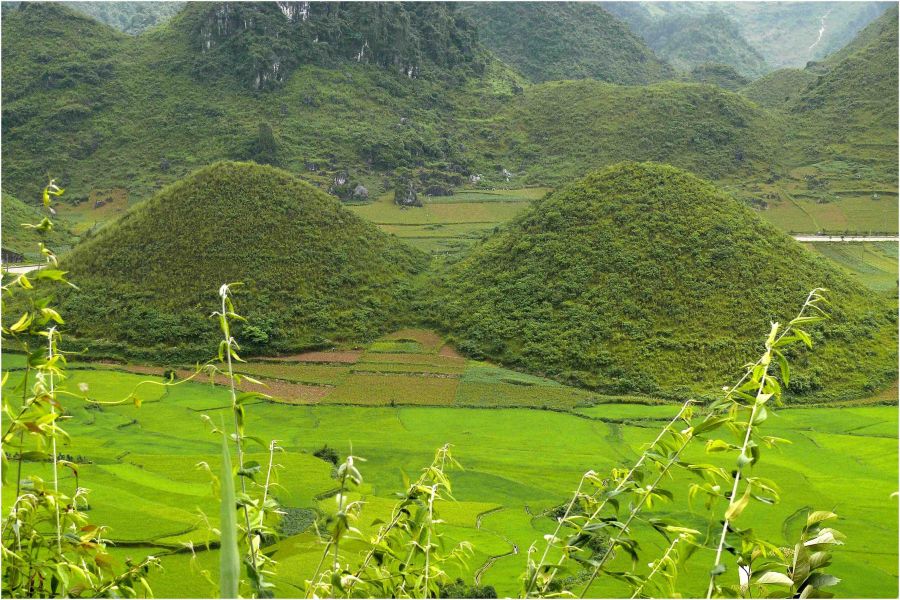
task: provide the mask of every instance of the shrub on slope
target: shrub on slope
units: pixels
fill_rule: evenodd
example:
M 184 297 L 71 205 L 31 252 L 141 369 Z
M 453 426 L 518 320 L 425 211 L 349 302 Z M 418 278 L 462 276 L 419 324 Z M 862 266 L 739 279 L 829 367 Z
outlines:
M 239 340 L 263 348 L 298 348 L 323 344 L 327 341 L 370 339 L 400 318 L 407 291 L 407 278 L 425 266 L 424 256 L 394 240 L 342 207 L 335 199 L 280 170 L 248 163 L 217 163 L 169 187 L 73 251 L 62 264 L 81 289 L 66 296 L 63 306 L 74 334 L 85 338 L 118 340 L 141 347 L 156 344 L 192 344 L 213 339 L 216 332 L 207 315 L 216 308 L 218 287 L 224 282 L 245 282 L 245 287 L 236 289 L 242 310 L 250 324 L 239 335 Z
M 739 370 L 742 358 L 753 353 L 772 320 L 786 320 L 812 287 L 828 287 L 834 318 L 820 329 L 816 355 L 792 357 L 798 368 L 790 387 L 795 394 L 824 390 L 847 397 L 890 382 L 896 376 L 896 316 L 885 302 L 817 258 L 712 185 L 670 165 L 624 163 L 601 170 L 546 197 L 496 235 L 477 246 L 469 256 L 450 268 L 441 282 L 435 309 L 462 349 L 529 370 L 610 392 L 674 392 L 686 381 L 697 391 L 726 382 Z

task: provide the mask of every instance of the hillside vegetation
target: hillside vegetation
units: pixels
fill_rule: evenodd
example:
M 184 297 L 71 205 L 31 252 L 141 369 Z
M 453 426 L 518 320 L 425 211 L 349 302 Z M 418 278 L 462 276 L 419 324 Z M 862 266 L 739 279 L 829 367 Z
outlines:
M 496 146 L 504 150 L 504 162 L 512 163 L 514 172 L 525 175 L 525 183 L 559 183 L 568 181 L 598 167 L 628 159 L 667 162 L 714 179 L 742 176 L 746 178 L 763 177 L 777 160 L 779 131 L 777 120 L 742 97 L 714 86 L 672 82 L 643 87 L 616 86 L 588 80 L 569 82 L 553 82 L 531 87 L 520 97 L 511 102 L 500 118 L 501 144 L 487 138 L 482 151 L 490 154 Z
M 112 195 L 133 204 L 198 168 L 218 160 L 248 160 L 277 165 L 346 200 L 372 199 L 401 186 L 439 194 L 455 189 L 560 184 L 606 164 L 632 159 L 669 162 L 724 184 L 745 203 L 776 208 L 765 215 L 786 230 L 871 230 L 884 220 L 855 215 L 886 209 L 872 203 L 871 192 L 895 202 L 896 127 L 882 118 L 896 110 L 896 97 L 882 93 L 896 78 L 896 57 L 881 51 L 861 62 L 803 74 L 801 81 L 746 92 L 757 104 L 721 90 L 740 86 L 744 77 L 726 65 L 703 64 L 687 77 L 714 85 L 665 82 L 647 86 L 620 86 L 591 79 L 533 84 L 482 46 L 493 38 L 479 29 L 495 23 L 537 33 L 520 36 L 528 41 L 581 20 L 583 37 L 624 51 L 591 52 L 572 64 L 585 71 L 530 73 L 532 77 L 556 76 L 603 77 L 623 81 L 652 81 L 656 62 L 605 13 L 596 21 L 578 18 L 600 7 L 565 4 L 543 28 L 534 19 L 550 6 L 520 6 L 507 21 L 472 15 L 491 7 L 315 3 L 307 12 L 301 3 L 281 12 L 276 5 L 194 3 L 165 24 L 131 37 L 54 3 L 29 3 L 5 11 L 3 22 L 3 156 L 16 156 L 4 166 L 4 193 L 32 198 L 49 172 L 67 189 L 67 203 Z M 783 196 L 840 204 L 836 190 L 872 190 L 854 198 L 865 210 L 846 212 L 846 218 L 797 218 L 779 208 L 793 205 Z M 829 69 L 821 84 L 845 89 L 817 108 L 814 89 L 800 90 Z M 109 221 L 108 213 L 91 214 L 92 201 L 79 209 L 79 233 Z M 556 43 L 527 48 L 522 61 L 567 48 L 568 38 L 548 34 Z M 868 30 L 854 46 L 890 48 L 889 30 Z M 878 74 L 877 92 L 857 101 L 867 88 L 855 68 Z M 819 134 L 831 140 L 852 126 L 857 132 L 836 144 L 819 144 Z M 823 159 L 840 154 L 857 160 L 818 165 Z M 797 100 L 796 110 L 779 102 L 779 97 Z M 360 184 L 367 192 L 360 198 L 352 195 Z M 803 208 L 816 215 L 820 205 Z M 845 124 L 844 108 L 854 114 Z
M 769 69 L 764 58 L 743 36 L 738 25 L 725 11 L 692 8 L 684 3 L 669 2 L 665 3 L 612 2 L 607 5 L 609 10 L 627 22 L 653 49 L 657 54 L 679 71 L 688 72 L 706 62 L 729 65 L 744 77 L 759 77 Z
M 92 190 L 125 189 L 131 201 L 144 199 L 160 187 L 218 159 L 271 161 L 328 189 L 342 172 L 375 191 L 384 190 L 383 173 L 406 169 L 421 171 L 442 185 L 463 183 L 468 172 L 482 171 L 486 177 L 500 178 L 499 170 L 480 168 L 466 146 L 467 132 L 459 127 L 459 117 L 495 110 L 498 103 L 511 96 L 520 77 L 496 61 L 488 61 L 480 75 L 481 48 L 459 59 L 462 65 L 439 67 L 427 56 L 440 54 L 447 63 L 472 33 L 463 15 L 454 20 L 446 13 L 425 48 L 411 41 L 403 60 L 425 54 L 418 73 L 408 76 L 375 46 L 366 51 L 369 59 L 357 61 L 349 45 L 321 44 L 305 55 L 301 47 L 292 71 L 285 62 L 267 91 L 255 91 L 254 52 L 265 46 L 264 60 L 272 60 L 264 32 L 253 30 L 210 40 L 214 44 L 204 53 L 205 28 L 216 4 L 198 3 L 163 26 L 131 38 L 56 3 L 30 3 L 9 11 L 3 20 L 3 155 L 17 155 L 4 169 L 4 189 L 22 197 L 34 195 L 49 171 L 67 188 L 67 201 L 85 200 Z M 344 40 L 364 34 L 347 30 L 351 24 L 373 26 L 396 18 L 391 12 L 374 21 L 363 14 L 349 15 L 345 12 L 373 10 L 381 5 L 361 4 L 334 14 Z M 264 16 L 286 28 L 285 36 L 304 27 L 301 15 L 294 24 L 272 4 Z M 271 153 L 258 154 L 261 126 L 272 131 Z M 229 4 L 229 23 L 235 20 L 236 4 Z M 410 36 L 426 34 L 406 27 Z M 392 39 L 380 38 L 391 48 Z M 443 39 L 446 47 L 434 47 Z
M 621 21 L 605 10 L 601 3 L 573 2 L 479 2 L 464 5 L 464 11 L 478 27 L 480 41 L 502 60 L 534 82 L 589 78 L 617 84 L 645 84 L 672 78 L 673 70 Z
M 115 28 L 126 33 L 136 35 L 149 28 L 168 21 L 184 7 L 185 2 L 173 1 L 74 1 L 67 4 L 73 9 L 90 16 Z
M 33 261 L 41 259 L 39 245 L 42 241 L 56 252 L 65 251 L 73 242 L 73 238 L 65 223 L 58 220 L 54 221 L 52 230 L 46 233 L 41 233 L 32 228 L 22 226 L 24 224 L 37 225 L 45 217 L 35 205 L 27 204 L 14 196 L 4 195 L 0 204 L 2 208 L 2 248 L 25 255 L 26 260 Z
M 789 106 L 789 110 L 803 122 L 796 132 L 805 139 L 807 153 L 818 159 L 842 154 L 846 161 L 847 154 L 861 158 L 862 152 L 877 148 L 882 156 L 896 155 L 897 138 L 898 36 L 898 10 L 895 6 L 866 28 L 851 45 L 824 62 L 826 71 L 809 84 Z M 897 171 L 891 166 L 887 171 Z
M 858 32 L 893 4 L 888 2 L 701 2 L 606 2 L 606 8 L 627 22 L 658 51 L 663 58 L 669 59 L 669 54 L 685 59 L 702 62 L 723 62 L 713 55 L 727 55 L 744 66 L 727 62 L 743 73 L 747 69 L 762 68 L 762 72 L 785 67 L 803 67 L 811 60 L 819 60 L 850 42 Z M 693 30 L 694 36 L 681 33 L 681 27 Z M 708 44 L 713 38 L 717 44 Z
M 75 336 L 129 343 L 137 347 L 181 344 L 180 349 L 158 349 L 158 356 L 192 357 L 191 349 L 206 342 L 206 355 L 215 331 L 207 316 L 216 307 L 218 287 L 224 282 L 244 282 L 235 291 L 252 326 L 239 330 L 238 339 L 247 346 L 274 349 L 294 349 L 332 344 L 335 340 L 364 340 L 372 338 L 400 319 L 408 303 L 408 278 L 424 267 L 424 255 L 393 240 L 339 205 L 339 201 L 275 168 L 243 163 L 217 163 L 168 188 L 76 248 L 61 265 L 79 284 L 79 290 L 69 293 L 62 303 Z
M 694 391 L 715 389 L 740 369 L 741 357 L 751 355 L 771 320 L 785 319 L 812 287 L 828 287 L 834 320 L 822 330 L 816 355 L 794 357 L 800 371 L 791 378 L 791 392 L 796 395 L 823 390 L 835 396 L 862 395 L 866 386 L 886 385 L 896 376 L 896 313 L 889 305 L 755 216 L 751 211 L 706 182 L 668 165 L 625 163 L 603 169 L 544 198 L 447 271 L 434 310 L 465 351 L 604 391 L 670 392 L 681 384 Z

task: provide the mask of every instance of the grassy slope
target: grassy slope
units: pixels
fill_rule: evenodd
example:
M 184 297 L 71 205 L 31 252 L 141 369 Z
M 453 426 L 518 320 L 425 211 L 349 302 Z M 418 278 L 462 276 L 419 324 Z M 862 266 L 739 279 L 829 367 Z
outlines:
M 63 304 L 77 335 L 125 341 L 140 347 L 160 342 L 191 344 L 210 338 L 207 316 L 217 305 L 216 293 L 221 283 L 241 281 L 247 286 L 237 292 L 248 317 L 271 336 L 269 346 L 298 347 L 320 344 L 333 339 L 368 339 L 402 316 L 409 276 L 424 266 L 424 255 L 393 240 L 342 207 L 336 200 L 280 170 L 246 163 L 217 163 L 170 187 L 76 249 L 62 263 L 82 290 L 68 294 Z
M 821 346 L 807 359 L 804 355 L 792 384 L 795 393 L 825 390 L 834 397 L 853 397 L 889 383 L 895 378 L 895 311 L 884 301 L 757 218 L 752 212 L 706 182 L 668 166 L 626 163 L 601 170 L 550 195 L 514 220 L 506 229 L 479 245 L 449 271 L 433 311 L 467 351 L 607 391 L 671 391 L 678 386 L 707 391 L 725 383 L 758 348 L 769 321 L 791 318 L 813 287 L 828 287 L 835 319 L 816 329 Z
M 526 2 L 487 3 L 466 4 L 465 10 L 477 24 L 482 42 L 501 59 L 534 82 L 588 78 L 619 84 L 645 84 L 669 78 L 673 75 L 671 68 L 654 55 L 653 51 L 622 22 L 597 4 L 585 3 L 560 3 L 546 4 Z
M 42 258 L 39 249 L 39 245 L 42 241 L 53 251 L 59 253 L 66 250 L 74 239 L 67 227 L 68 223 L 64 220 L 54 219 L 54 229 L 47 234 L 41 234 L 30 228 L 23 227 L 23 223 L 35 225 L 41 222 L 45 216 L 37 206 L 27 204 L 13 196 L 4 195 L 0 204 L 2 208 L 2 245 L 4 249 L 8 249 L 25 255 L 27 260 L 37 260 Z

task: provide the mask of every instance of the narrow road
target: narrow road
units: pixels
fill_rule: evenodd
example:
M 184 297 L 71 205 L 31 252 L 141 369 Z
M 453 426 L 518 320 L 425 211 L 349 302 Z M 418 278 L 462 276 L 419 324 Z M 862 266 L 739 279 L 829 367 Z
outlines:
M 3 272 L 15 275 L 31 272 L 31 271 L 43 268 L 45 265 L 40 264 L 26 265 L 18 265 L 12 266 L 5 264 L 1 267 Z
M 845 235 L 847 236 L 831 235 L 803 234 L 793 236 L 796 241 L 801 242 L 900 242 L 900 236 L 896 235 L 874 235 L 870 236 L 858 235 Z

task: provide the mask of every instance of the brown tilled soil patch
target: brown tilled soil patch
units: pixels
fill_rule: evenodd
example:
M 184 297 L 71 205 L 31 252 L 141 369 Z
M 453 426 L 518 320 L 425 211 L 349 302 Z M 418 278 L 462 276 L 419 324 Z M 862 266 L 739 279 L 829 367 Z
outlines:
M 274 398 L 277 401 L 289 404 L 314 404 L 320 401 L 333 391 L 333 387 L 307 385 L 275 380 L 267 380 L 268 388 L 258 389 L 254 391 L 263 391 Z
M 351 364 L 357 362 L 363 353 L 363 350 L 352 350 L 350 351 L 317 351 L 274 357 L 260 357 L 255 360 L 264 360 L 294 362 L 338 363 L 347 363 Z
M 465 358 L 461 354 L 457 352 L 455 348 L 449 344 L 447 344 L 442 347 L 438 353 L 441 356 L 461 359 Z
M 257 384 L 243 380 L 236 387 L 242 392 L 258 392 L 272 396 L 274 400 L 290 404 L 312 404 L 318 402 L 332 391 L 334 387 L 308 385 L 273 379 L 264 379 L 256 377 L 266 385 Z M 162 376 L 165 370 L 164 368 L 144 365 L 124 365 L 112 363 L 102 363 L 111 367 L 134 373 L 151 375 Z M 217 385 L 226 386 L 230 383 L 226 376 L 217 374 L 213 378 L 213 383 Z M 190 377 L 195 372 L 187 369 L 177 369 L 175 372 L 178 379 Z M 193 381 L 200 383 L 207 383 L 211 380 L 208 374 L 202 373 L 194 377 Z

